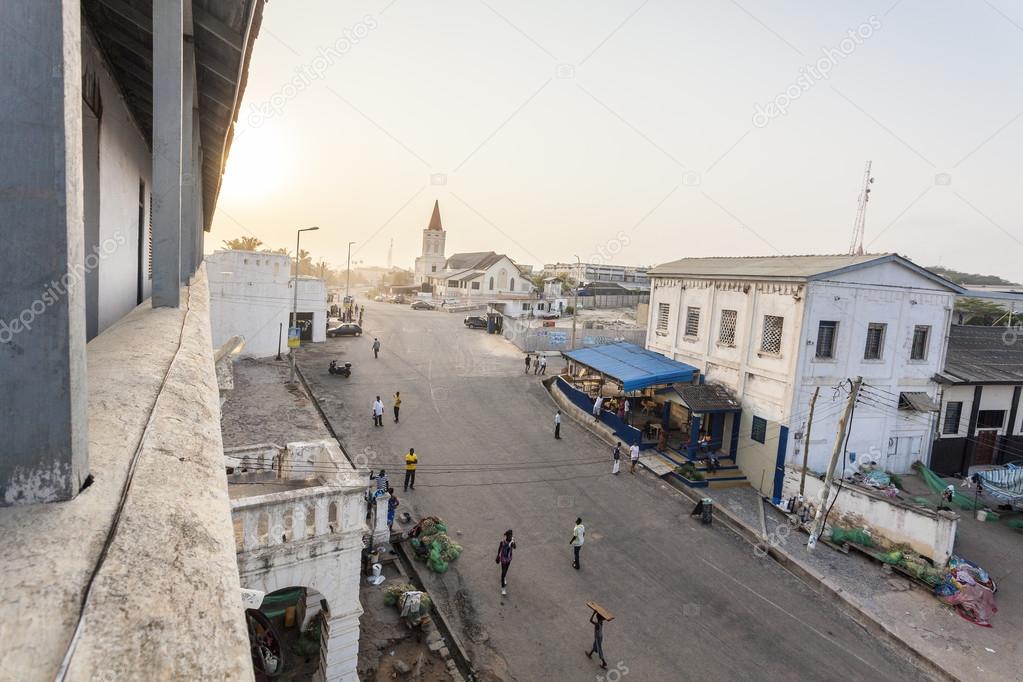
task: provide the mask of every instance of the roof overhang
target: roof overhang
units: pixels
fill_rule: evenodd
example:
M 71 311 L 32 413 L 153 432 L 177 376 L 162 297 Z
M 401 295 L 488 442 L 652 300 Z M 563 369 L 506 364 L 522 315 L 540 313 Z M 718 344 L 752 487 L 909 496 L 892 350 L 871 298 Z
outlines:
M 653 386 L 663 386 L 676 383 L 687 383 L 692 381 L 699 371 L 696 367 L 668 358 L 656 352 L 647 350 L 631 343 L 614 343 L 561 352 L 564 357 L 578 364 L 589 368 L 621 384 L 623 391 L 628 392 L 639 390 Z
M 254 42 L 260 27 L 265 0 L 185 0 L 184 40 L 194 44 L 197 79 L 196 106 L 199 115 L 202 170 L 203 226 L 206 231 L 210 230 L 245 85 Z M 94 33 L 132 112 L 148 144 L 152 147 L 152 97 L 153 85 L 152 2 L 148 0 L 82 0 L 84 15 Z
M 903 410 L 914 410 L 920 412 L 936 412 L 940 411 L 940 405 L 930 398 L 928 394 L 924 392 L 900 392 L 898 402 L 898 409 Z
M 663 396 L 667 402 L 674 402 L 684 406 L 692 412 L 697 414 L 736 413 L 743 411 L 741 405 L 721 384 L 706 384 L 675 385 L 656 391 L 657 395 Z

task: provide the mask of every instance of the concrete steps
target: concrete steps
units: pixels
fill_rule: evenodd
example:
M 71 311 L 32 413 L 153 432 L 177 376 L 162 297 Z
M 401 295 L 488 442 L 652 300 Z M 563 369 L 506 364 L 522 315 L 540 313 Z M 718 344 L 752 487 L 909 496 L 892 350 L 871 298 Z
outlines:
M 661 452 L 654 450 L 648 450 L 645 458 L 648 462 L 647 466 L 658 475 L 662 477 L 670 477 L 680 481 L 690 488 L 711 488 L 718 489 L 723 488 L 747 486 L 748 480 L 730 456 L 719 456 L 720 465 L 716 471 L 710 472 L 707 468 L 706 464 L 698 460 L 691 460 L 682 453 L 672 450 Z M 693 464 L 695 470 L 703 474 L 704 480 L 691 480 L 676 472 L 675 468 L 687 463 Z

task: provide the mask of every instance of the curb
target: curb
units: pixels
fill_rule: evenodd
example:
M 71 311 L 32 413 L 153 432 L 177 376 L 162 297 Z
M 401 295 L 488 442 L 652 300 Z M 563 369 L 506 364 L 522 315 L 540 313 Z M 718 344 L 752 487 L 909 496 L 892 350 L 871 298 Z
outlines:
M 803 565 L 788 553 L 762 540 L 757 531 L 739 519 L 724 507 L 715 504 L 715 517 L 719 518 L 724 526 L 755 547 L 766 547 L 766 553 L 788 572 L 812 588 L 819 586 L 815 591 L 821 596 L 826 597 L 842 611 L 867 631 L 905 653 L 917 668 L 941 680 L 961 682 L 961 678 L 950 673 L 867 611 L 841 588 L 814 569 Z M 675 489 L 697 503 L 703 496 L 680 486 L 672 485 Z
M 461 640 L 457 635 L 455 630 L 448 621 L 436 598 L 432 602 L 432 610 L 435 617 L 437 628 L 441 633 L 449 650 L 450 658 L 454 660 L 459 670 L 466 679 L 475 679 L 476 671 Z M 392 543 L 392 547 L 398 556 L 404 572 L 408 574 L 421 589 L 424 584 L 415 563 L 406 553 L 404 541 L 396 543 Z

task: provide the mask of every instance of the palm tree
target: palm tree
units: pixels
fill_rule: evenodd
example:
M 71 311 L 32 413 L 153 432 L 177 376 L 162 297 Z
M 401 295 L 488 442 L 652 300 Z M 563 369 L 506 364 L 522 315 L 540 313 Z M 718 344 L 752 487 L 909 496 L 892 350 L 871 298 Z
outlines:
M 263 243 L 261 240 L 253 236 L 244 236 L 228 240 L 224 240 L 224 245 L 229 249 L 233 250 L 256 251 Z

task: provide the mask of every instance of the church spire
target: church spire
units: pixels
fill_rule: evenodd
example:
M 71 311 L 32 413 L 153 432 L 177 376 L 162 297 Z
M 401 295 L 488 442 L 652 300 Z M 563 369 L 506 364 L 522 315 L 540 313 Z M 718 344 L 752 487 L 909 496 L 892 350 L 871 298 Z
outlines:
M 439 200 L 435 200 L 435 203 L 430 221 L 427 229 L 443 231 L 439 208 Z

